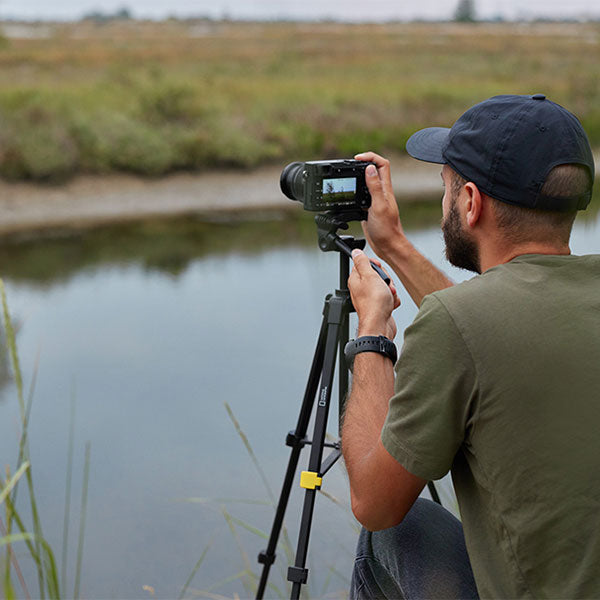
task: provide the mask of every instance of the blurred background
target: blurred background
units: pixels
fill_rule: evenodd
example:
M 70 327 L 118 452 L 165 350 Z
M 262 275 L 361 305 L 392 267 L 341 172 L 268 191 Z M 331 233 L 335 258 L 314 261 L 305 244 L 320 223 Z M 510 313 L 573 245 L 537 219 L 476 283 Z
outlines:
M 582 122 L 597 153 L 600 142 L 600 6 L 591 0 L 555 1 L 477 0 L 373 3 L 205 2 L 151 0 L 122 2 L 3 0 L 0 4 L 0 273 L 6 292 L 0 360 L 0 489 L 16 485 L 0 497 L 0 566 L 4 597 L 171 598 L 252 598 L 260 571 L 256 556 L 265 547 L 289 454 L 284 437 L 295 426 L 321 319 L 324 297 L 338 286 L 338 256 L 318 250 L 313 217 L 279 192 L 279 173 L 289 161 L 349 157 L 368 148 L 390 157 L 402 219 L 414 245 L 458 282 L 470 275 L 446 265 L 439 225 L 442 190 L 438 167 L 414 163 L 404 154 L 405 139 L 419 127 L 448 126 L 470 105 L 498 93 L 543 94 L 572 110 Z M 341 462 L 327 475 L 317 501 L 309 549 L 307 597 L 346 598 L 358 528 L 350 512 L 346 476 Z M 295 552 L 302 496 L 295 485 L 267 597 L 288 597 L 286 572 Z M 571 244 L 574 254 L 600 252 L 599 194 L 577 219 Z M 398 341 L 418 310 L 403 292 L 397 313 Z M 439 484 L 445 507 L 457 511 L 449 481 Z M 332 438 L 337 438 L 336 402 L 328 426 Z

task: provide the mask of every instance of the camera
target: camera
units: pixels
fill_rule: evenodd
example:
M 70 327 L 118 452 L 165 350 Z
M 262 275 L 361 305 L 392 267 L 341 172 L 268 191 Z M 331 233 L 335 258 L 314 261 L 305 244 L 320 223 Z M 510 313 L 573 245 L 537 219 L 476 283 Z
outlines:
M 365 181 L 365 170 L 368 165 L 374 163 L 348 159 L 328 160 L 289 163 L 283 170 L 280 179 L 280 186 L 283 193 L 290 199 L 302 202 L 305 210 L 314 211 L 330 211 L 343 212 L 369 209 L 371 202 L 371 197 Z

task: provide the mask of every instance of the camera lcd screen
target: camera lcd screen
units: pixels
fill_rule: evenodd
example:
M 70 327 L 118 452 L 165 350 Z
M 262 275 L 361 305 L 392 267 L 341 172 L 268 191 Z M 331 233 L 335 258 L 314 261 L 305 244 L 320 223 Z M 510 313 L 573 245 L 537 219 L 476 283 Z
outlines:
M 352 178 L 323 179 L 323 193 L 322 197 L 324 202 L 353 201 L 355 197 L 356 187 L 356 178 L 352 177 Z

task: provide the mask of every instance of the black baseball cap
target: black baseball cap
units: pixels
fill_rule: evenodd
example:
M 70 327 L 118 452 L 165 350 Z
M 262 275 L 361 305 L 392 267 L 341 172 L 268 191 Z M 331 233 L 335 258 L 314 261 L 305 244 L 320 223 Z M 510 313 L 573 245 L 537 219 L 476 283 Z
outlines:
M 595 174 L 593 157 L 588 138 L 579 120 L 563 107 L 549 100 L 542 93 L 530 96 L 502 95 L 489 98 L 466 111 L 451 128 L 433 127 L 421 130 L 412 135 L 407 142 L 406 150 L 413 157 L 427 162 L 447 164 L 463 178 L 476 184 L 483 193 L 506 203 L 537 209 L 562 211 L 581 210 L 588 206 L 592 194 L 591 187 L 586 193 L 568 197 L 541 196 L 540 191 L 550 171 L 560 164 L 578 164 L 587 168 L 593 184 Z

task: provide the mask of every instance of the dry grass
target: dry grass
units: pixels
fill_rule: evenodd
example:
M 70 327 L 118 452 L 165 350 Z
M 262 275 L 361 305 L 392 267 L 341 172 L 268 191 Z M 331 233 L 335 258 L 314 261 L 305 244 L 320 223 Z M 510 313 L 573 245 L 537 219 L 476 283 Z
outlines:
M 418 127 L 432 124 L 449 125 L 469 105 L 497 93 L 544 93 L 573 110 L 583 122 L 594 145 L 600 146 L 600 27 L 596 24 L 402 24 L 368 25 L 215 22 L 203 21 L 150 23 L 127 21 L 101 25 L 83 23 L 33 27 L 27 37 L 11 38 L 0 52 L 0 119 L 4 121 L 0 170 L 5 177 L 42 179 L 67 177 L 80 171 L 103 172 L 122 169 L 156 176 L 177 169 L 202 169 L 212 165 L 251 166 L 266 162 L 350 154 L 371 147 L 386 151 L 402 150 L 407 136 Z

